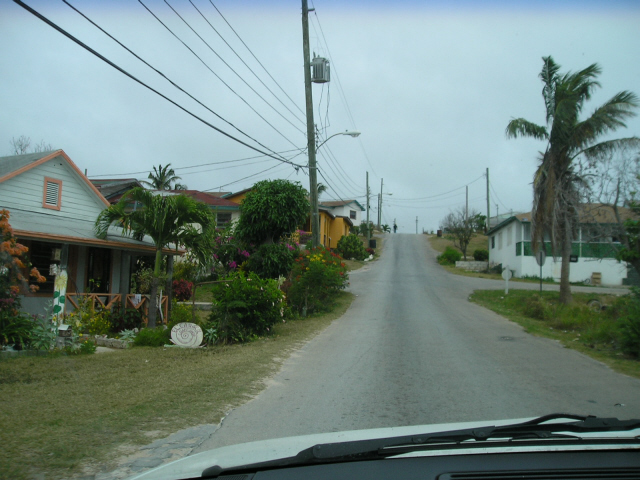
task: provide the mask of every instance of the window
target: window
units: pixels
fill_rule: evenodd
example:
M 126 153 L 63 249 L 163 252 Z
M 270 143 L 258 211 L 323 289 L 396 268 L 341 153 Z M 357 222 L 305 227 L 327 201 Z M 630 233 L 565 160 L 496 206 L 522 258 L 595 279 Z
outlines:
M 492 236 L 491 239 L 491 248 L 494 249 L 495 247 L 495 236 Z
M 218 213 L 217 216 L 217 226 L 224 226 L 228 225 L 231 221 L 232 214 L 230 213 L 224 212 L 222 213 Z
M 55 264 L 59 264 L 59 259 L 57 252 L 62 248 L 62 244 L 40 242 L 38 241 L 26 241 L 22 243 L 29 248 L 27 255 L 32 266 L 37 268 L 40 273 L 46 278 L 46 282 L 38 284 L 39 288 L 37 293 L 52 293 L 54 290 L 54 284 L 55 276 L 49 274 L 50 265 Z
M 45 177 L 44 182 L 43 203 L 43 207 L 49 209 L 60 210 L 61 206 L 61 201 L 62 181 L 60 180 Z
M 356 219 L 356 211 L 354 210 L 350 210 L 350 219 Z

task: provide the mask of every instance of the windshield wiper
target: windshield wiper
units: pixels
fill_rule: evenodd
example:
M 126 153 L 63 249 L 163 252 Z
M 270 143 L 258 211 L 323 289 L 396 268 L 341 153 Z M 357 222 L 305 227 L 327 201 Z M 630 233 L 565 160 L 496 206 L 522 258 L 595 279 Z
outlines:
M 224 473 L 259 470 L 317 464 L 381 459 L 406 453 L 436 449 L 469 448 L 481 448 L 505 443 L 534 445 L 547 444 L 551 441 L 561 441 L 565 444 L 584 444 L 590 441 L 579 434 L 606 432 L 622 432 L 640 428 L 640 419 L 624 420 L 557 413 L 539 417 L 529 421 L 510 425 L 482 427 L 395 437 L 322 444 L 316 445 L 301 451 L 295 456 L 228 469 L 217 466 L 210 467 L 203 472 L 202 476 L 212 478 Z M 638 443 L 640 440 L 638 436 L 627 439 L 612 438 L 608 439 L 598 438 L 596 443 Z M 551 420 L 570 419 L 576 421 L 545 423 Z

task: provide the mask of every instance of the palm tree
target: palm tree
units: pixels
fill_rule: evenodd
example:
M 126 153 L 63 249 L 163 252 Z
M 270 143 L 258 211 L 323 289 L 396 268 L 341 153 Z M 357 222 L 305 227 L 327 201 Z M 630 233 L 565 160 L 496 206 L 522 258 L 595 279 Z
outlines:
M 172 184 L 181 179 L 181 177 L 175 175 L 174 169 L 170 168 L 170 163 L 163 167 L 160 163 L 157 168 L 153 166 L 153 172 L 149 173 L 148 177 L 151 181 L 141 181 L 145 184 L 156 190 L 172 190 Z M 176 184 L 182 187 L 181 189 L 186 189 L 186 185 Z
M 155 256 L 154 275 L 151 288 L 148 327 L 155 328 L 157 306 L 156 299 L 162 263 L 162 250 L 172 244 L 176 246 L 203 248 L 202 238 L 207 237 L 216 226 L 208 206 L 185 195 L 159 195 L 138 186 L 126 193 L 117 204 L 111 205 L 100 213 L 95 223 L 94 229 L 98 237 L 105 238 L 110 226 L 115 225 L 121 227 L 123 234 L 141 240 L 147 234 L 153 241 L 156 249 Z M 128 211 L 127 206 L 132 202 L 137 202 L 143 206 L 133 211 Z
M 578 72 L 559 73 L 560 66 L 550 57 L 543 57 L 543 67 L 539 76 L 544 84 L 542 94 L 546 109 L 546 125 L 538 125 L 521 118 L 511 120 L 506 129 L 508 139 L 523 136 L 547 141 L 547 145 L 534 176 L 534 195 L 532 217 L 532 249 L 537 252 L 545 238 L 549 240 L 555 257 L 559 252 L 562 260 L 560 291 L 560 301 L 565 304 L 572 302 L 569 281 L 569 272 L 572 241 L 577 227 L 579 199 L 578 187 L 582 180 L 576 173 L 573 161 L 582 156 L 593 162 L 604 152 L 613 151 L 628 144 L 638 144 L 640 140 L 636 137 L 597 142 L 600 137 L 621 127 L 626 127 L 624 120 L 635 115 L 633 111 L 638 105 L 638 97 L 631 92 L 623 91 L 615 95 L 584 120 L 579 118 L 586 100 L 590 99 L 593 90 L 601 85 L 594 79 L 601 73 L 600 66 L 594 64 Z

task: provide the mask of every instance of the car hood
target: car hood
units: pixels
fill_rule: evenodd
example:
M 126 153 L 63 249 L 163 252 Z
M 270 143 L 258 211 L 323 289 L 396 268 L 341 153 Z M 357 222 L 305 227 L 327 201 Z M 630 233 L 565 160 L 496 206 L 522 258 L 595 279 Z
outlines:
M 173 480 L 197 477 L 206 469 L 216 465 L 225 469 L 252 464 L 294 456 L 302 450 L 320 444 L 343 442 L 400 436 L 421 434 L 493 425 L 497 426 L 523 422 L 531 420 L 531 418 L 505 420 L 409 426 L 335 432 L 273 439 L 240 444 L 222 447 L 183 458 L 132 477 L 128 480 Z

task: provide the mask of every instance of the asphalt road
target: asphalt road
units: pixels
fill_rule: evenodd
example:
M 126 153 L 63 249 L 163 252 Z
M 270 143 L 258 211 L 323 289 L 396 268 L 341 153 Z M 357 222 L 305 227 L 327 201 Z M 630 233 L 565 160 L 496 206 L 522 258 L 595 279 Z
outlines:
M 468 301 L 469 294 L 476 288 L 504 288 L 504 283 L 451 275 L 439 267 L 424 235 L 389 235 L 381 259 L 351 274 L 350 290 L 357 296 L 347 313 L 292 356 L 259 396 L 230 413 L 216 432 L 199 447 L 198 451 L 241 442 L 293 435 L 378 427 L 527 417 L 556 412 L 566 412 L 625 418 L 640 417 L 640 381 L 614 372 L 604 365 L 553 341 L 532 336 L 513 323 Z M 520 286 L 512 281 L 510 289 Z

